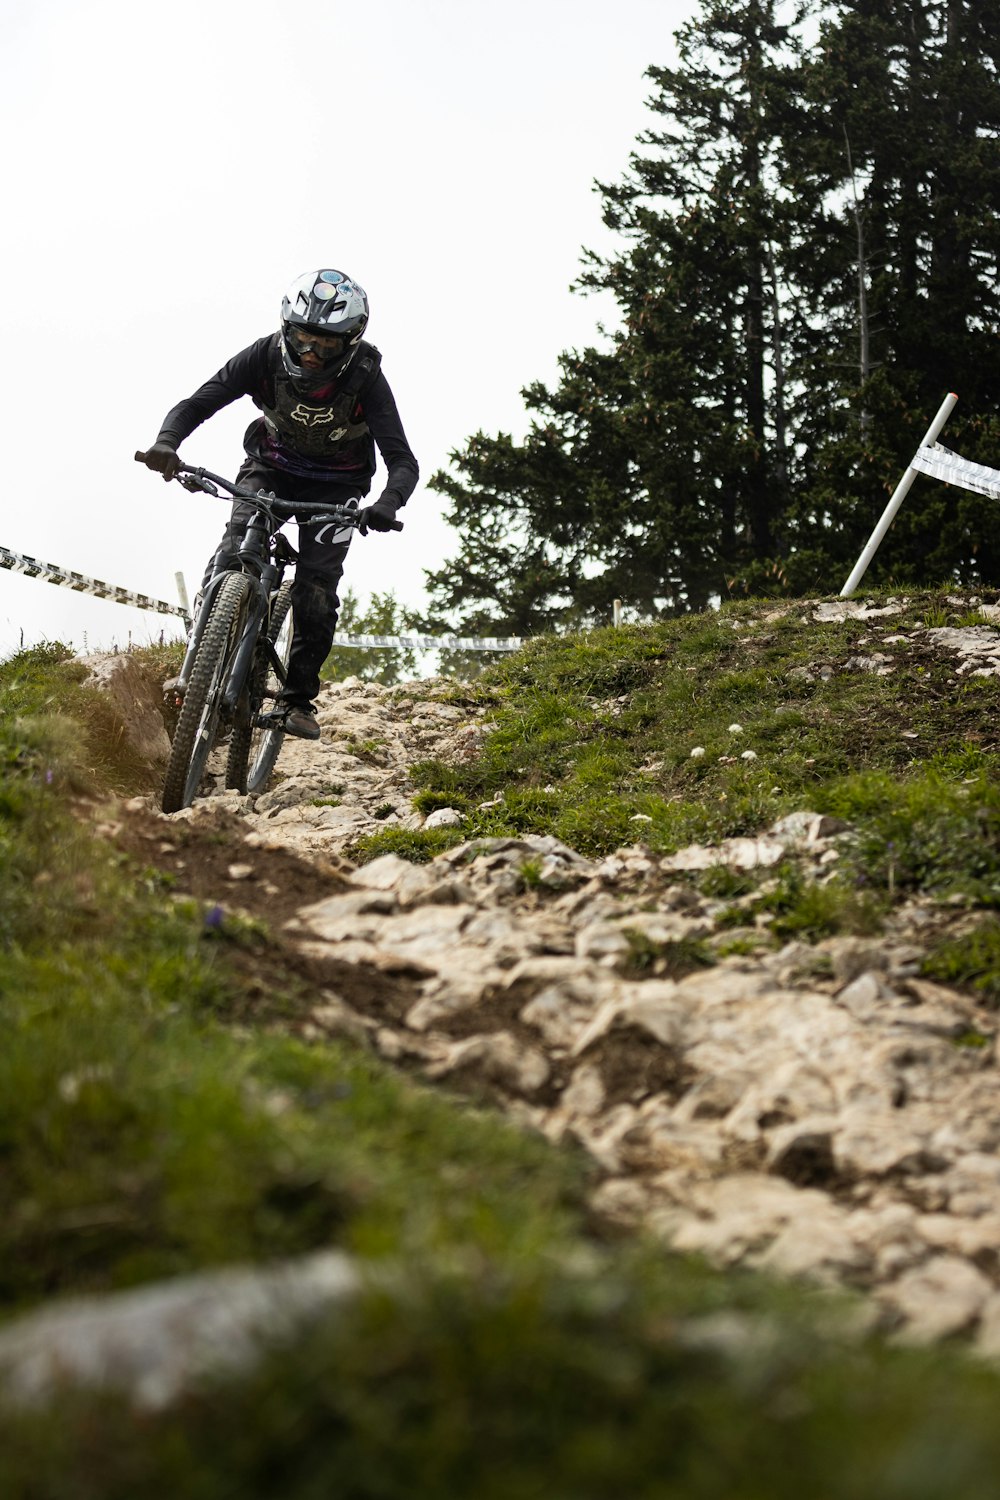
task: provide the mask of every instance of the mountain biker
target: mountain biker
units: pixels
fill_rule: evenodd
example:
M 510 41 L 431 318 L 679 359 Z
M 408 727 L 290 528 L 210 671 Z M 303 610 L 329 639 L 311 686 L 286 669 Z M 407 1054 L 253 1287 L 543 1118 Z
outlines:
M 388 473 L 381 497 L 360 512 L 360 532 L 402 530 L 396 514 L 412 493 L 418 478 L 418 465 L 406 439 L 378 349 L 362 339 L 370 316 L 367 294 L 351 277 L 337 270 L 323 269 L 298 276 L 282 300 L 280 328 L 239 352 L 191 396 L 170 410 L 153 445 L 145 451 L 145 464 L 170 480 L 181 466 L 177 448 L 205 419 L 246 394 L 263 413 L 246 430 L 239 482 L 275 492 L 283 501 L 339 504 L 368 495 L 376 468 L 376 443 Z M 285 732 L 308 740 L 320 735 L 313 702 L 319 688 L 319 672 L 332 644 L 340 601 L 336 593 L 353 531 L 300 522 L 298 559 L 292 593 L 294 628 L 286 682 L 278 706 Z M 221 546 L 207 567 L 206 583 L 216 562 L 234 567 L 250 507 L 236 500 Z

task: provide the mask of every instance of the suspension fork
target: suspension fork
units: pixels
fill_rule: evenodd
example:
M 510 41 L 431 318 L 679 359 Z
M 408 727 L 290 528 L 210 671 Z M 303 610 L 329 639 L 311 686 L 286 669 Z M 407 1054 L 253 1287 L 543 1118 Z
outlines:
M 192 630 L 177 681 L 177 691 L 182 694 L 186 689 L 194 663 L 215 598 L 225 578 L 230 570 L 215 572 L 205 587 L 203 597 Z

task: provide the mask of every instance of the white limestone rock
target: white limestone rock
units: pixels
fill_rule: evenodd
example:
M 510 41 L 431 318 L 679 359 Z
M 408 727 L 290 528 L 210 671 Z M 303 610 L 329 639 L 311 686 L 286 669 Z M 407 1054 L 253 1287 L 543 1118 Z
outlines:
M 167 1407 L 202 1377 L 247 1372 L 266 1346 L 293 1336 L 326 1308 L 357 1296 L 363 1281 L 353 1261 L 338 1251 L 323 1251 L 300 1259 L 259 1268 L 225 1268 L 101 1297 L 74 1299 L 14 1320 L 0 1330 L 0 1372 L 6 1398 L 28 1406 L 54 1399 L 68 1385 L 120 1391 L 139 1409 L 155 1410 Z
M 965 1332 L 973 1326 L 994 1294 L 990 1281 L 973 1265 L 957 1256 L 944 1254 L 937 1256 L 906 1272 L 894 1282 L 880 1291 L 878 1300 L 905 1320 L 897 1335 L 901 1342 L 920 1344 L 932 1343 Z
M 549 1080 L 550 1068 L 544 1054 L 537 1049 L 521 1044 L 510 1032 L 500 1031 L 489 1034 L 469 1037 L 453 1045 L 442 1059 L 431 1064 L 427 1071 L 430 1078 L 440 1078 L 464 1071 L 470 1071 L 503 1088 L 518 1094 L 534 1094 Z

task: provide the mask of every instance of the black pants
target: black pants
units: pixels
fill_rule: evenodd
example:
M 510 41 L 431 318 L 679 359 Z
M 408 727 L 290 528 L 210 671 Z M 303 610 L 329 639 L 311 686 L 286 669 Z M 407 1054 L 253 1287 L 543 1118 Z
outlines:
M 352 534 L 328 525 L 299 524 L 299 555 L 292 588 L 293 636 L 283 700 L 298 706 L 308 706 L 318 693 L 321 667 L 332 645 L 340 601 L 337 592 Z M 357 487 L 289 475 L 248 458 L 239 471 L 238 482 L 271 491 L 291 506 L 298 501 L 339 505 L 361 497 Z M 236 566 L 239 546 L 251 513 L 248 503 L 236 501 L 218 552 L 209 560 L 204 582 L 209 580 L 215 567 Z

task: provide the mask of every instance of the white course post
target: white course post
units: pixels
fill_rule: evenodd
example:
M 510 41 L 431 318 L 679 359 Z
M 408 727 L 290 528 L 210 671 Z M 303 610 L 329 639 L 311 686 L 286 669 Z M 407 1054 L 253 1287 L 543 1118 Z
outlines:
M 875 554 L 918 471 L 910 465 L 904 473 L 869 540 L 849 577 L 840 592 L 841 598 L 851 595 L 857 587 Z M 921 443 L 921 447 L 930 446 L 936 441 L 958 399 L 956 393 L 948 393 Z
M 622 601 L 616 598 L 613 602 L 613 626 L 617 628 L 622 624 Z

